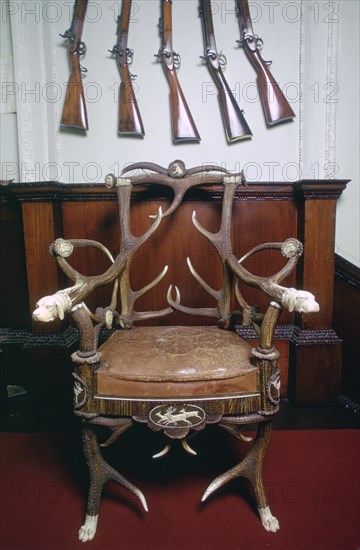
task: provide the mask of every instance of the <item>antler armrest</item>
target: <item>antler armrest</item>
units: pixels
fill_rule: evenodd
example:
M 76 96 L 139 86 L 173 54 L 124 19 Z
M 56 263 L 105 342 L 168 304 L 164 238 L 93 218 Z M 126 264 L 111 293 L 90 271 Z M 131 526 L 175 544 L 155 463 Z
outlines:
M 55 256 L 60 267 L 67 276 L 74 282 L 74 286 L 57 292 L 50 296 L 46 296 L 39 301 L 33 314 L 34 320 L 49 322 L 58 318 L 63 319 L 65 312 L 69 311 L 76 305 L 80 303 L 96 288 L 114 282 L 111 303 L 106 310 L 110 315 L 104 319 L 108 327 L 112 324 L 112 316 L 117 304 L 117 294 L 119 287 L 119 279 L 121 279 L 120 290 L 122 305 L 122 314 L 133 319 L 145 318 L 164 315 L 172 311 L 168 308 L 159 312 L 147 312 L 141 313 L 133 312 L 133 302 L 161 279 L 166 272 L 166 269 L 151 283 L 139 291 L 135 292 L 130 291 L 128 278 L 132 257 L 139 248 L 153 233 L 161 222 L 162 216 L 161 206 L 154 221 L 143 235 L 134 237 L 130 229 L 130 201 L 132 186 L 125 181 L 117 187 L 119 206 L 121 231 L 120 238 L 120 251 L 114 260 L 108 249 L 99 242 L 85 239 L 57 239 L 50 247 L 50 252 Z M 99 275 L 87 276 L 78 272 L 68 263 L 67 259 L 76 247 L 95 247 L 107 255 L 112 264 L 105 272 Z M 88 311 L 93 320 L 101 321 L 101 320 Z
M 71 239 L 67 240 L 60 238 L 50 245 L 50 253 L 55 256 L 60 267 L 67 276 L 74 281 L 74 285 L 65 289 L 60 290 L 53 294 L 42 298 L 37 303 L 33 315 L 34 321 L 51 322 L 58 318 L 62 320 L 65 314 L 70 311 L 77 304 L 83 301 L 96 287 L 115 282 L 115 286 L 113 292 L 113 297 L 117 289 L 118 283 L 115 281 L 123 269 L 124 269 L 126 261 L 123 255 L 119 255 L 115 261 L 108 249 L 100 243 L 96 241 L 77 239 Z M 112 263 L 110 267 L 104 274 L 96 276 L 85 276 L 76 271 L 66 260 L 72 253 L 75 247 L 93 247 L 97 248 L 106 254 Z
M 316 301 L 314 295 L 307 291 L 284 287 L 278 283 L 285 279 L 295 267 L 299 258 L 303 251 L 302 244 L 296 239 L 290 238 L 281 243 L 266 243 L 256 247 L 249 252 L 238 261 L 233 253 L 227 257 L 226 261 L 232 271 L 239 280 L 250 286 L 256 287 L 261 290 L 270 297 L 273 301 L 292 312 L 295 311 L 302 313 L 310 313 L 319 311 L 319 305 Z M 262 277 L 254 275 L 241 265 L 244 260 L 259 251 L 264 249 L 280 249 L 282 253 L 288 260 L 285 266 L 274 275 L 267 277 Z

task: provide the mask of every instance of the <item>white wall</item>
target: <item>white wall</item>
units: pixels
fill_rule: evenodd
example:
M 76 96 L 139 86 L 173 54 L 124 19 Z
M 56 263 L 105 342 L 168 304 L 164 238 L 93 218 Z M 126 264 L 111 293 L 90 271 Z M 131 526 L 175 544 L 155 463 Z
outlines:
M 336 252 L 356 265 L 360 267 L 360 183 L 359 179 L 360 171 L 359 153 L 360 143 L 360 114 L 359 110 L 360 102 L 360 73 L 359 56 L 360 46 L 359 37 L 360 3 L 352 0 L 341 0 L 340 22 L 341 26 L 340 59 L 338 76 L 339 92 L 339 100 L 337 126 L 337 160 L 339 167 L 338 177 L 343 178 L 351 178 L 347 191 L 339 198 L 337 211 Z
M 354 230 L 358 232 L 358 150 L 359 138 L 354 104 L 358 95 L 357 20 L 359 5 L 354 0 L 314 1 L 304 0 L 250 1 L 255 30 L 264 40 L 263 58 L 273 60 L 272 71 L 286 93 L 297 116 L 294 121 L 267 130 L 254 83 L 255 75 L 243 52 L 236 44 L 239 33 L 232 0 L 212 1 L 218 50 L 225 53 L 228 63 L 225 75 L 239 102 L 254 135 L 253 140 L 228 145 L 225 138 L 216 96 L 210 75 L 198 56 L 204 53 L 197 0 L 173 0 L 174 48 L 180 52 L 182 60 L 179 78 L 202 139 L 200 144 L 173 144 L 171 140 L 168 87 L 162 68 L 154 56 L 160 44 L 157 26 L 161 3 L 157 0 L 134 0 L 129 43 L 136 53 L 132 70 L 137 75 L 136 92 L 146 132 L 144 140 L 117 137 L 117 90 L 119 78 L 115 61 L 108 52 L 116 41 L 116 20 L 122 1 L 106 0 L 90 1 L 83 36 L 88 49 L 82 64 L 89 69 L 84 79 L 90 128 L 86 136 L 70 131 L 59 131 L 59 123 L 69 71 L 66 49 L 60 36 L 70 25 L 73 1 L 9 0 L 7 11 L 2 1 L 2 19 L 11 20 L 13 38 L 16 82 L 20 85 L 16 95 L 18 118 L 19 164 L 21 181 L 56 179 L 66 182 L 100 182 L 108 172 L 118 173 L 124 164 L 144 160 L 166 165 L 177 157 L 183 159 L 188 166 L 209 162 L 221 164 L 232 170 L 245 169 L 249 180 L 296 180 L 302 178 L 340 177 L 353 179 L 339 204 L 337 252 L 360 266 L 359 242 L 354 237 Z
M 102 181 L 106 173 L 113 170 L 118 172 L 124 164 L 141 160 L 155 161 L 166 165 L 179 156 L 188 165 L 211 161 L 235 170 L 248 164 L 248 179 L 298 179 L 298 143 L 299 119 L 267 131 L 254 82 L 254 72 L 237 43 L 239 32 L 232 1 L 213 2 L 218 49 L 224 51 L 228 59 L 226 75 L 239 100 L 254 135 L 253 141 L 227 145 L 213 83 L 199 56 L 204 52 L 197 0 L 173 1 L 174 35 L 174 48 L 181 52 L 182 62 L 179 78 L 202 139 L 200 144 L 173 144 L 171 139 L 168 86 L 161 65 L 154 56 L 159 48 L 158 20 L 160 13 L 160 2 L 156 0 L 135 1 L 130 31 L 129 46 L 136 50 L 132 71 L 138 75 L 136 82 L 137 95 L 146 133 L 144 140 L 117 137 L 117 92 L 119 77 L 115 61 L 108 52 L 116 41 L 116 18 L 122 3 L 111 0 L 90 1 L 83 36 L 88 51 L 82 63 L 89 69 L 84 79 L 90 129 L 86 136 L 70 131 L 59 131 L 59 123 L 69 71 L 66 48 L 59 34 L 70 26 L 72 1 L 41 2 L 34 0 L 24 2 L 12 1 L 9 7 L 14 12 L 11 18 L 14 37 L 15 62 L 23 85 L 18 95 L 19 129 L 32 120 L 33 135 L 19 131 L 22 180 L 57 178 L 66 181 Z M 295 96 L 294 111 L 298 112 L 298 59 L 299 53 L 298 14 L 290 9 L 288 18 L 295 18 L 296 22 L 284 22 L 281 9 L 270 24 L 268 10 L 259 4 L 256 13 L 256 32 L 262 35 L 265 43 L 264 56 L 274 58 L 273 71 L 277 78 Z M 281 53 L 278 37 L 280 33 L 285 47 Z M 50 171 L 49 163 L 58 162 Z
M 117 121 L 117 83 L 119 79 L 115 62 L 107 53 L 115 41 L 113 2 L 101 2 L 102 16 L 96 25 L 88 26 L 86 37 L 88 52 L 85 63 L 89 70 L 86 82 L 96 82 L 101 100 L 88 105 L 89 123 L 91 127 L 85 139 L 63 133 L 58 137 L 63 158 L 76 160 L 80 158 L 82 166 L 90 160 L 98 164 L 100 180 L 117 162 L 120 168 L 124 163 L 145 160 L 154 161 L 164 165 L 179 157 L 189 166 L 208 161 L 224 165 L 233 171 L 251 160 L 254 167 L 249 169 L 249 177 L 266 180 L 268 172 L 264 168 L 266 161 L 274 161 L 272 152 L 274 140 L 280 140 L 285 144 L 275 155 L 280 164 L 275 177 L 282 179 L 282 167 L 297 159 L 297 122 L 267 131 L 259 102 L 253 103 L 246 101 L 246 90 L 250 96 L 257 90 L 253 85 L 254 74 L 242 51 L 237 48 L 236 41 L 240 36 L 234 13 L 234 2 L 214 2 L 214 8 L 219 9 L 213 18 L 216 28 L 218 48 L 226 52 L 228 63 L 226 74 L 231 87 L 235 89 L 255 138 L 250 142 L 227 146 L 213 83 L 199 56 L 203 53 L 201 27 L 196 1 L 178 1 L 173 3 L 174 37 L 174 48 L 180 52 L 182 60 L 179 78 L 202 140 L 200 144 L 173 144 L 171 140 L 168 85 L 160 63 L 156 62 L 154 55 L 158 51 L 160 40 L 157 27 L 160 3 L 156 0 L 148 0 L 135 3 L 134 21 L 130 29 L 129 45 L 136 51 L 132 71 L 138 75 L 136 82 L 139 105 L 142 114 L 146 135 L 143 140 L 120 138 L 116 135 Z M 290 49 L 284 53 L 282 61 L 276 62 L 274 67 L 280 82 L 297 81 L 298 36 L 293 31 L 294 24 L 282 29 Z M 65 51 L 59 46 L 58 51 L 59 74 L 66 80 L 67 70 Z M 276 53 L 276 42 L 269 27 L 264 38 L 270 52 Z M 89 84 L 89 91 L 95 92 L 96 87 Z M 89 150 L 94 152 L 89 160 Z
M 16 102 L 14 92 L 14 72 L 10 21 L 5 17 L 0 17 L 0 80 L 1 84 L 0 93 L 0 179 L 14 179 L 18 181 L 20 176 L 19 171 L 18 140 L 17 131 Z M 11 164 L 11 177 L 7 177 L 4 162 Z

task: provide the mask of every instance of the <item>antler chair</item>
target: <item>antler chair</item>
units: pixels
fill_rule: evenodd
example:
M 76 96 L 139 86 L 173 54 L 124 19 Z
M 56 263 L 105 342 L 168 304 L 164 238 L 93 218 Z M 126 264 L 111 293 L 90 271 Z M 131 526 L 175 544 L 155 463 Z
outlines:
M 215 479 L 204 492 L 203 501 L 217 489 L 238 476 L 246 477 L 253 486 L 261 521 L 266 530 L 276 532 L 280 525 L 270 511 L 262 479 L 262 464 L 270 440 L 273 416 L 279 408 L 280 392 L 279 355 L 273 344 L 275 326 L 283 308 L 300 312 L 316 312 L 319 308 L 312 294 L 279 285 L 294 268 L 302 251 L 302 244 L 292 237 L 280 243 L 267 243 L 255 247 L 239 260 L 233 253 L 231 239 L 231 218 L 235 192 L 244 182 L 242 175 L 232 175 L 224 169 L 205 165 L 187 171 L 182 161 L 174 161 L 168 169 L 149 163 L 132 164 L 117 178 L 112 175 L 106 176 L 106 186 L 116 186 L 120 216 L 120 250 L 115 259 L 101 243 L 88 240 L 58 239 L 49 247 L 64 273 L 74 282 L 73 286 L 39 300 L 33 315 L 36 320 L 52 321 L 68 312 L 79 330 L 80 348 L 72 356 L 74 367 L 74 413 L 82 418 L 84 452 L 90 472 L 90 484 L 85 521 L 79 532 L 80 541 L 92 540 L 96 532 L 102 488 L 106 481 L 113 479 L 136 495 L 147 511 L 146 501 L 142 492 L 108 464 L 101 455 L 95 430 L 98 425 L 110 427 L 111 434 L 106 444 L 110 444 L 135 423 L 146 423 L 152 430 L 161 431 L 170 439 L 180 439 L 185 450 L 193 452 L 187 440 L 188 435 L 215 423 L 239 439 L 244 438 L 241 431 L 243 425 L 258 423 L 257 437 L 246 457 L 237 465 Z M 140 290 L 133 291 L 130 284 L 130 266 L 135 253 L 144 242 L 152 236 L 161 222 L 178 208 L 186 191 L 191 187 L 205 183 L 207 187 L 212 184 L 223 185 L 223 200 L 220 230 L 213 234 L 201 226 L 194 211 L 192 221 L 198 231 L 212 244 L 222 262 L 223 284 L 219 291 L 211 288 L 195 270 L 188 257 L 187 261 L 192 275 L 217 303 L 216 307 L 194 308 L 181 305 L 179 288 L 170 286 L 167 297 L 170 306 L 159 311 L 138 312 L 134 308 L 136 300 L 156 285 L 165 275 L 167 267 L 150 283 Z M 144 185 L 151 187 L 153 183 L 170 186 L 174 192 L 174 199 L 164 214 L 160 208 L 149 229 L 141 236 L 135 237 L 130 230 L 130 202 L 133 185 Z M 84 276 L 69 265 L 68 259 L 76 247 L 96 247 L 107 255 L 112 265 L 100 276 Z M 248 257 L 265 249 L 278 249 L 287 260 L 284 267 L 270 277 L 255 276 L 243 267 L 243 263 Z M 194 315 L 209 316 L 217 319 L 217 326 L 133 326 L 141 321 L 170 314 L 174 310 Z M 107 284 L 113 284 L 110 305 L 92 313 L 83 301 L 95 288 Z M 270 302 L 264 314 L 247 303 L 239 287 L 242 283 L 258 288 L 268 296 Z M 234 318 L 241 315 L 243 324 L 252 325 L 259 334 L 259 345 L 254 348 L 237 333 Z M 103 326 L 111 331 L 111 336 L 99 347 L 99 335 Z M 147 171 L 130 177 L 126 177 L 127 172 L 137 169 Z M 238 305 L 233 310 L 233 287 Z M 168 445 L 156 457 L 167 453 Z M 120 296 L 120 311 L 116 309 Z

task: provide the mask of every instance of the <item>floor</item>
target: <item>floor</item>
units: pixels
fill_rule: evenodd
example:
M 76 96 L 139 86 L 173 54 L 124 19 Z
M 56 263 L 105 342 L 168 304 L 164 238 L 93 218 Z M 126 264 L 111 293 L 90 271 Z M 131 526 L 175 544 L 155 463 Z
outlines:
M 356 414 L 337 404 L 331 406 L 320 408 L 304 408 L 294 407 L 288 400 L 282 400 L 279 413 L 274 417 L 274 429 L 356 429 L 360 428 L 360 415 Z

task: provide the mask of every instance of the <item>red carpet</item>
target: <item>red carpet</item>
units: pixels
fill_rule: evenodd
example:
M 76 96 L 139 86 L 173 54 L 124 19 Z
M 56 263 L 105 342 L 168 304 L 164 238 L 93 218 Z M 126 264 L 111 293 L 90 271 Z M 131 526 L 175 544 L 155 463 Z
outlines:
M 193 458 L 176 446 L 167 456 L 153 461 L 150 455 L 161 449 L 162 441 L 157 434 L 141 431 L 136 428 L 122 436 L 114 447 L 120 471 L 144 491 L 149 507 L 149 513 L 143 512 L 135 497 L 112 483 L 106 487 L 101 509 L 97 535 L 93 542 L 83 543 L 77 542 L 77 533 L 84 515 L 87 470 L 83 468 L 78 439 L 72 435 L 24 434 L 6 433 L 1 435 L 1 523 L 0 550 L 69 550 L 83 548 L 102 550 L 345 550 L 360 550 L 359 520 L 360 516 L 359 495 L 359 432 L 352 430 L 302 431 L 275 431 L 265 463 L 264 474 L 272 511 L 280 520 L 280 531 L 275 534 L 265 532 L 258 519 L 246 482 L 235 480 L 201 505 L 200 499 L 208 483 L 218 474 L 235 463 L 246 445 L 212 427 L 191 441 L 198 454 Z

